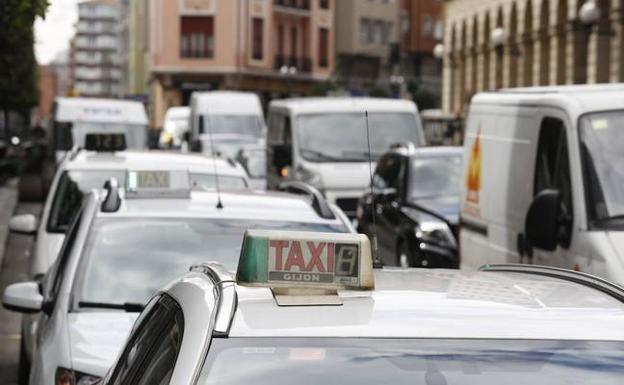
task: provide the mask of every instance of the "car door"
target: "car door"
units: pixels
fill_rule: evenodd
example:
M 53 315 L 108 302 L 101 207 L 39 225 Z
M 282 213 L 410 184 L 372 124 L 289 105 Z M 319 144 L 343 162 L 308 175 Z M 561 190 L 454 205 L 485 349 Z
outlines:
M 559 245 L 555 251 L 546 251 L 534 248 L 532 262 L 536 264 L 549 265 L 570 268 L 570 245 L 572 241 L 572 230 L 574 221 L 573 198 L 569 144 L 565 121 L 554 113 L 547 113 L 541 121 L 535 166 L 533 188 L 534 196 L 546 189 L 555 189 L 559 191 L 562 197 L 561 208 L 566 223 L 561 228 Z
M 386 264 L 395 265 L 398 263 L 396 256 L 396 237 L 400 218 L 399 213 L 400 204 L 399 203 L 402 183 L 401 178 L 405 168 L 403 160 L 401 156 L 397 154 L 389 154 L 384 157 L 382 166 L 378 172 L 377 185 L 375 191 L 375 209 L 377 224 L 378 244 L 383 260 Z

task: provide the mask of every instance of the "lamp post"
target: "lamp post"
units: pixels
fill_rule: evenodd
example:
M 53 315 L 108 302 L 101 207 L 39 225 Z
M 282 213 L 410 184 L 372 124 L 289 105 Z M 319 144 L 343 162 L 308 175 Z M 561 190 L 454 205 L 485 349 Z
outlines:
M 581 7 L 578 14 L 580 21 L 584 24 L 589 26 L 595 24 L 599 21 L 601 14 L 600 8 L 599 7 L 595 0 L 586 0 Z

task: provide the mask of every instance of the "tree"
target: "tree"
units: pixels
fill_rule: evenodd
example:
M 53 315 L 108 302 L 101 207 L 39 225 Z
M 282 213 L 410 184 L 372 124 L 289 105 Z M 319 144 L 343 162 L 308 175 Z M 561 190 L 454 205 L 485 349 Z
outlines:
M 30 108 L 37 104 L 38 98 L 38 76 L 37 65 L 34 53 L 34 35 L 33 26 L 36 17 L 44 17 L 48 4 L 48 0 L 0 0 L 0 110 L 22 110 Z

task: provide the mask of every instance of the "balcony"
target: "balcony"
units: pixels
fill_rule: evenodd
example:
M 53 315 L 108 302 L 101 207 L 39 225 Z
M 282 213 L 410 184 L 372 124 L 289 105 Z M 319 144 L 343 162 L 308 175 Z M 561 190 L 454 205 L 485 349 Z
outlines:
M 297 73 L 310 73 L 312 68 L 311 59 L 306 57 L 293 57 L 281 55 L 276 55 L 274 59 L 274 69 L 279 71 L 283 66 L 291 67 L 295 67 L 297 69 Z
M 310 16 L 310 0 L 273 0 L 274 10 L 277 12 L 297 15 L 304 16 Z

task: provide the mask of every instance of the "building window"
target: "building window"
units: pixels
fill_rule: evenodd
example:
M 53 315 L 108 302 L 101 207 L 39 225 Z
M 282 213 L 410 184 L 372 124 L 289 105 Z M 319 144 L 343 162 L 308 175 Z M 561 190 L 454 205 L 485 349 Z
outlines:
M 359 31 L 360 43 L 361 44 L 363 45 L 368 44 L 369 27 L 370 21 L 367 19 L 365 19 L 364 18 L 360 20 L 360 27 Z
M 181 57 L 188 58 L 212 58 L 214 55 L 214 25 L 212 16 L 183 16 L 181 19 L 181 30 L 180 53 Z
M 326 28 L 319 28 L 319 55 L 318 62 L 320 67 L 328 67 L 329 63 L 328 61 L 329 53 L 329 30 Z
M 321 9 L 329 9 L 329 0 L 320 0 L 320 4 L 319 4 Z
M 253 18 L 253 39 L 252 56 L 254 60 L 263 60 L 263 32 L 264 24 L 262 18 Z
M 427 37 L 431 37 L 433 36 L 434 28 L 434 22 L 433 18 L 429 15 L 425 15 L 424 17 L 423 15 L 423 34 Z

